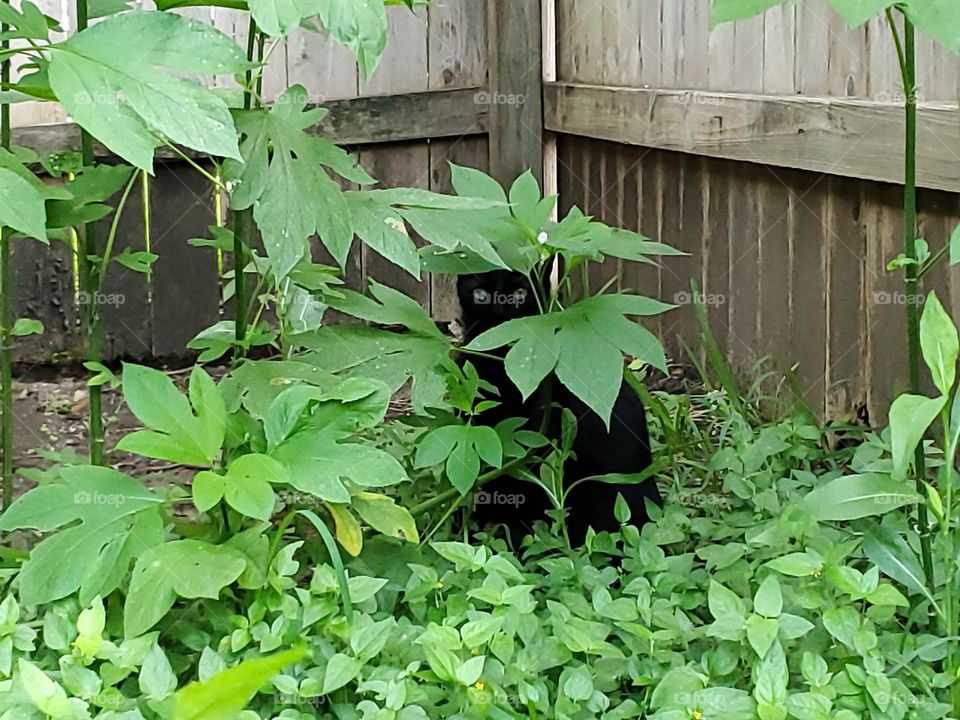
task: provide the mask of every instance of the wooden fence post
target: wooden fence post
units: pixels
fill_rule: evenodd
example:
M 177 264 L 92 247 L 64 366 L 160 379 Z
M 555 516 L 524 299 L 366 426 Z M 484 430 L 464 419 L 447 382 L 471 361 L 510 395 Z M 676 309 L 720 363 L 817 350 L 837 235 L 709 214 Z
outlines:
M 489 91 L 477 93 L 476 102 L 489 104 L 490 158 L 490 174 L 507 186 L 525 170 L 531 169 L 538 181 L 543 182 L 543 132 L 541 0 L 488 0 Z

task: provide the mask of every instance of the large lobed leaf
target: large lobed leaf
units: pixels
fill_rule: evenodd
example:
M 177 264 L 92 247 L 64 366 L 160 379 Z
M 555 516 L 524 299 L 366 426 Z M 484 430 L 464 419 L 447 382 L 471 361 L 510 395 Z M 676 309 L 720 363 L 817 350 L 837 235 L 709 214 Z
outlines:
M 53 47 L 49 68 L 50 87 L 73 118 L 99 141 L 135 166 L 151 171 L 154 147 L 164 139 L 213 155 L 234 158 L 240 157 L 233 121 L 226 104 L 215 92 L 180 74 L 232 74 L 250 67 L 243 52 L 231 39 L 211 26 L 170 13 L 138 11 L 112 16 Z
M 666 368 L 663 349 L 656 337 L 641 325 L 628 319 L 628 315 L 650 316 L 664 312 L 673 306 L 640 296 L 613 294 L 596 296 L 580 302 L 561 312 L 511 320 L 478 336 L 466 348 L 481 351 L 512 345 L 505 358 L 506 373 L 525 397 L 529 397 L 554 369 L 559 380 L 607 422 L 621 387 L 624 352 L 661 369 Z
M 374 181 L 351 156 L 327 141 L 306 132 L 326 115 L 326 109 L 307 109 L 307 92 L 302 86 L 296 85 L 286 91 L 269 110 L 238 111 L 236 123 L 241 136 L 240 150 L 243 162 L 225 162 L 224 175 L 232 186 L 231 205 L 238 210 L 253 207 L 254 217 L 261 232 L 274 275 L 278 281 L 287 276 L 308 251 L 308 238 L 316 233 L 334 258 L 343 267 L 353 239 L 351 211 L 343 192 L 323 168 L 328 167 L 351 182 L 370 183 Z
M 117 587 L 127 571 L 131 560 L 164 538 L 159 508 L 163 499 L 143 487 L 135 480 L 113 469 L 93 466 L 77 466 L 60 469 L 63 483 L 43 485 L 29 491 L 15 501 L 0 519 L 0 531 L 30 528 L 45 532 L 58 531 L 35 546 L 19 575 L 20 597 L 25 604 L 36 605 L 60 599 L 80 590 L 81 601 L 85 602 L 97 595 L 107 595 Z

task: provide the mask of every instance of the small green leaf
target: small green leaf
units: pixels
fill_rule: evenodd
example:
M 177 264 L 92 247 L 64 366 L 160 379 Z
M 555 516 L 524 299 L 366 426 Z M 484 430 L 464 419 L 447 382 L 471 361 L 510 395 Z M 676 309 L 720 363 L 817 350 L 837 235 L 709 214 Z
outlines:
M 362 663 L 358 660 L 342 653 L 337 653 L 330 658 L 325 669 L 322 690 L 325 695 L 343 687 L 357 676 L 362 668 Z
M 893 479 L 905 480 L 916 449 L 927 430 L 937 417 L 947 401 L 947 397 L 930 398 L 916 395 L 904 394 L 895 399 L 889 410 L 889 419 L 893 465 Z
M 747 18 L 761 14 L 770 8 L 781 4 L 784 0 L 714 0 L 711 21 L 711 27 L 715 27 L 720 24 Z
M 860 474 L 840 477 L 816 488 L 804 498 L 803 505 L 812 518 L 821 521 L 840 521 L 884 514 L 902 506 L 920 502 L 924 500 L 901 480 L 896 480 L 887 475 L 879 474 Z
M 754 598 L 754 611 L 767 618 L 775 618 L 779 616 L 782 611 L 783 603 L 780 584 L 775 575 L 771 574 L 762 582 Z M 766 653 L 759 653 L 761 656 Z
M 18 318 L 15 323 L 11 331 L 11 335 L 18 337 L 34 334 L 41 335 L 44 331 L 44 327 L 41 321 L 27 318 Z
M 937 297 L 936 292 L 931 292 L 925 303 L 920 323 L 920 339 L 923 356 L 930 370 L 935 385 L 942 395 L 947 396 L 953 387 L 956 377 L 957 358 L 960 353 L 960 342 L 956 327 Z
M 0 197 L 4 198 L 0 206 L 0 226 L 6 226 L 28 237 L 32 237 L 47 242 L 46 225 L 46 214 L 43 197 L 33 186 L 17 173 L 5 167 L 0 167 Z

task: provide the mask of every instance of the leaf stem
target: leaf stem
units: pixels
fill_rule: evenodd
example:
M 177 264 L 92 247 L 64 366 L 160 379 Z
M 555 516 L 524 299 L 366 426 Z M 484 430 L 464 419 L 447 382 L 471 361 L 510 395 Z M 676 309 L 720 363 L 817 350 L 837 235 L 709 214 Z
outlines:
M 11 252 L 12 232 L 0 227 L 0 392 L 2 407 L 2 427 L 0 431 L 2 450 L 2 508 L 7 510 L 13 498 L 13 408 L 12 385 L 12 283 Z M 3 102 L 0 106 L 0 145 L 6 150 L 10 150 L 11 138 L 10 105 Z M 9 58 L 4 58 L 0 67 L 0 87 L 6 88 L 10 81 L 11 63 Z M 5 52 L 9 47 L 9 40 L 3 40 L 0 46 Z M 0 24 L 0 34 L 8 30 L 6 24 Z
M 897 49 L 906 99 L 905 112 L 904 246 L 906 258 L 915 261 L 905 265 L 905 275 L 908 352 L 909 384 L 911 393 L 920 394 L 920 361 L 921 355 L 918 304 L 913 300 L 917 297 L 918 277 L 916 242 L 918 217 L 917 202 L 917 129 L 916 34 L 912 21 L 904 15 L 903 42 L 900 37 L 893 14 L 888 9 L 887 18 Z M 933 591 L 935 584 L 928 515 L 925 503 L 917 503 L 917 520 L 923 566 L 928 586 Z M 921 441 L 915 451 L 915 480 L 918 494 L 925 496 L 924 480 L 926 472 L 924 448 Z
M 83 250 L 79 255 L 79 268 L 81 276 L 81 287 L 87 298 L 82 315 L 82 331 L 86 341 L 86 351 L 87 361 L 102 363 L 102 340 L 98 304 L 94 301 L 100 290 L 102 279 L 93 260 L 98 254 L 98 236 L 96 222 L 89 222 L 84 225 L 82 234 Z M 90 463 L 98 465 L 103 465 L 104 428 L 102 413 L 102 387 L 98 385 L 89 386 L 89 441 Z M 95 162 L 92 136 L 81 127 L 81 149 L 82 163 L 84 167 L 92 167 Z M 87 0 L 75 0 L 75 5 L 78 33 L 88 28 L 88 9 Z
M 124 190 L 113 217 L 103 257 L 102 258 L 99 273 L 100 277 L 105 277 L 107 272 L 120 219 L 125 208 L 131 191 L 139 175 L 139 172 L 133 172 Z

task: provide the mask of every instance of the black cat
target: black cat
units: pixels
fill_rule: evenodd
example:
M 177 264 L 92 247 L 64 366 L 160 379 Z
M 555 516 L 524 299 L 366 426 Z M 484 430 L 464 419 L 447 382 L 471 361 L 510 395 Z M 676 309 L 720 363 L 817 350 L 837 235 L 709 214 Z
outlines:
M 479 419 L 491 425 L 512 417 L 527 418 L 527 429 L 540 430 L 546 404 L 551 402 L 570 410 L 577 419 L 577 431 L 572 449 L 573 455 L 564 465 L 564 483 L 569 485 L 585 477 L 615 473 L 639 473 L 651 464 L 651 452 L 644 405 L 635 392 L 624 385 L 615 403 L 609 431 L 598 415 L 551 375 L 526 402 L 505 372 L 503 361 L 496 359 L 470 356 L 480 377 L 498 389 L 500 405 L 480 415 Z M 538 307 L 530 281 L 521 273 L 499 270 L 477 275 L 463 275 L 458 278 L 458 290 L 465 330 L 465 343 L 508 320 L 537 314 Z M 644 499 L 663 505 L 656 481 L 652 478 L 636 485 L 616 485 L 600 482 L 588 482 L 578 485 L 567 498 L 567 528 L 572 545 L 582 545 L 589 526 L 596 531 L 617 531 L 620 526 L 614 515 L 614 506 L 618 492 L 623 496 L 631 511 L 631 523 L 641 525 L 649 520 Z M 534 484 L 505 476 L 487 484 L 476 495 L 473 517 L 481 526 L 504 525 L 515 543 L 530 530 L 537 519 L 547 519 L 546 512 L 551 506 L 545 492 Z M 559 410 L 554 409 L 547 432 L 555 441 L 559 435 Z

